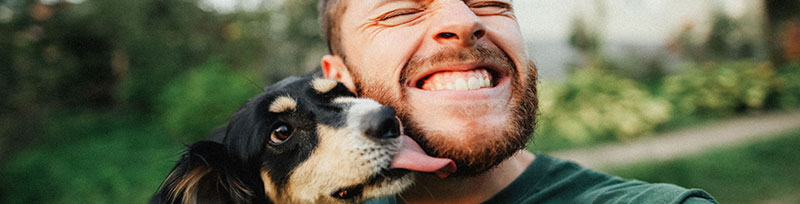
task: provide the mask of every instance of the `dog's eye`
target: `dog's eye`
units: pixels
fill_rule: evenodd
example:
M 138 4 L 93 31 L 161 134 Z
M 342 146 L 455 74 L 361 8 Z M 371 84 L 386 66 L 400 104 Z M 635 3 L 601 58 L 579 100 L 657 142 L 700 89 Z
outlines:
M 280 144 L 284 142 L 291 136 L 293 129 L 289 126 L 285 124 L 283 124 L 276 126 L 273 130 L 271 134 L 270 139 L 273 144 Z

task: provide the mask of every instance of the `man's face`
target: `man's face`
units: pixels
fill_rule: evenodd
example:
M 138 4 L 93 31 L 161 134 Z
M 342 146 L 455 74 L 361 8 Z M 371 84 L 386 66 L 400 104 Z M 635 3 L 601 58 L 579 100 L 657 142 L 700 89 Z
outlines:
M 346 1 L 347 8 L 341 19 L 340 34 L 344 59 L 343 64 L 349 71 L 348 77 L 361 95 L 395 107 L 399 115 L 406 123 L 407 131 L 430 155 L 451 158 L 456 162 L 459 170 L 455 175 L 475 175 L 486 171 L 522 148 L 530 137 L 536 106 L 535 88 L 536 72 L 532 63 L 528 60 L 520 30 L 512 9 L 510 0 L 371 0 L 367 1 Z

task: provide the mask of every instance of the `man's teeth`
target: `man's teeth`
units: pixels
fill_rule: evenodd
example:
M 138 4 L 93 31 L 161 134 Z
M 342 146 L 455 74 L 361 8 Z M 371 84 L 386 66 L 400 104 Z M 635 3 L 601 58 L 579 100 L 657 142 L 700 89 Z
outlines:
M 438 90 L 474 90 L 491 87 L 491 77 L 486 70 L 482 69 L 462 72 L 446 72 L 434 74 L 426 80 L 424 84 L 421 88 L 425 90 L 435 91 Z

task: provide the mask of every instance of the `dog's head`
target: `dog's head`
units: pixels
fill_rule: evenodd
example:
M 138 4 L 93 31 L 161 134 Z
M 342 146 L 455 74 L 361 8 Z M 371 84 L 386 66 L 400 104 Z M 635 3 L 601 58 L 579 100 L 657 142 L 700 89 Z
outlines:
M 383 106 L 372 100 L 357 98 L 341 84 L 325 79 L 318 79 L 289 78 L 269 88 L 266 92 L 250 101 L 234 116 L 229 124 L 224 144 L 232 156 L 246 165 L 258 165 L 260 177 L 264 184 L 264 190 L 270 198 L 280 201 L 324 203 L 385 195 L 395 193 L 410 184 L 412 178 L 403 170 L 389 170 L 392 159 L 399 147 L 401 130 L 392 108 Z
M 369 99 L 357 98 L 345 86 L 332 80 L 317 78 L 310 76 L 288 78 L 270 87 L 263 93 L 246 102 L 233 116 L 226 127 L 222 143 L 210 142 L 200 142 L 193 145 L 174 169 L 154 198 L 154 202 L 188 202 L 255 203 L 264 202 L 287 203 L 346 203 L 359 202 L 369 198 L 395 194 L 401 191 L 412 183 L 413 177 L 409 170 L 445 173 L 455 171 L 452 161 L 421 156 L 421 150 L 409 137 L 402 134 L 402 127 L 392 108 Z

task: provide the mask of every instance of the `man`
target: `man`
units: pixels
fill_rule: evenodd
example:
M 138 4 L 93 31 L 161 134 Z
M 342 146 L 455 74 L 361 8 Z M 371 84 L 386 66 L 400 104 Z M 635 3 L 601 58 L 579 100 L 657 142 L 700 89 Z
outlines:
M 336 79 L 360 96 L 369 97 L 395 108 L 408 133 L 432 156 L 448 158 L 455 162 L 458 170 L 448 178 L 442 179 L 433 175 L 422 175 L 409 190 L 395 197 L 378 199 L 372 202 L 437 203 L 586 203 L 592 202 L 671 203 L 715 203 L 709 196 L 700 190 L 687 190 L 673 185 L 632 182 L 588 170 L 571 163 L 527 152 L 524 148 L 532 133 L 537 104 L 536 93 L 536 68 L 526 52 L 511 0 L 319 0 L 320 19 L 331 54 L 323 57 L 321 63 L 325 77 Z

